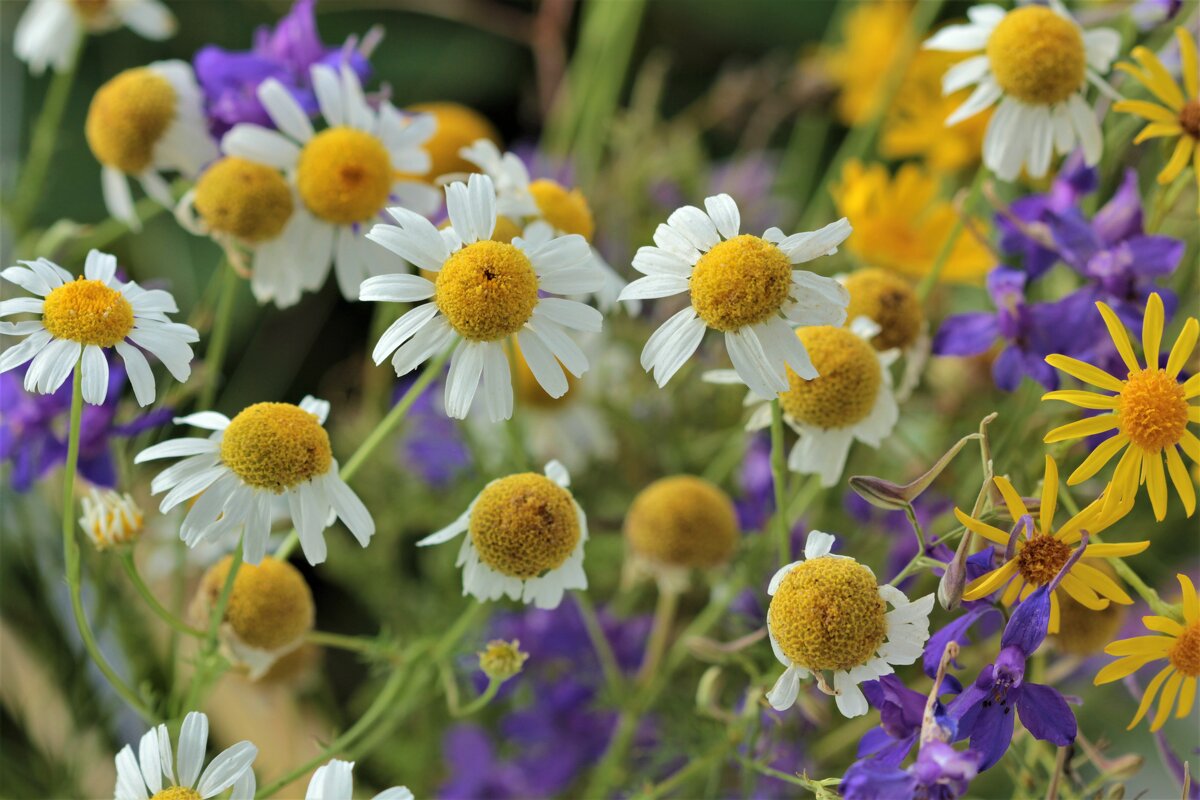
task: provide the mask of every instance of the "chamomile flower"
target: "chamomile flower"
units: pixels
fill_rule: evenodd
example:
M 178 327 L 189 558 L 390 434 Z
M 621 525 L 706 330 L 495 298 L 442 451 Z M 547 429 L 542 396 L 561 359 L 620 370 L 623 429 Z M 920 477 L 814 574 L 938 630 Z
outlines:
M 136 756 L 130 744 L 123 747 L 115 759 L 117 775 L 114 796 L 117 800 L 146 800 L 148 795 L 154 800 L 208 800 L 232 788 L 230 800 L 252 800 L 257 786 L 251 764 L 257 756 L 257 749 L 250 741 L 241 741 L 216 756 L 202 772 L 207 747 L 209 724 L 206 714 L 194 711 L 187 714 L 182 723 L 176 756 L 172 758 L 170 738 L 166 724 L 160 724 L 142 736 Z
M 789 709 L 797 698 L 800 680 L 815 675 L 822 690 L 835 695 L 838 709 L 846 717 L 862 716 L 869 706 L 858 684 L 892 673 L 894 665 L 910 664 L 920 657 L 929 634 L 929 618 L 934 598 L 932 593 L 911 603 L 902 591 L 890 585 L 879 585 L 872 571 L 852 558 L 829 553 L 835 537 L 819 531 L 810 532 L 805 544 L 805 558 L 782 567 L 771 579 L 768 590 L 771 599 L 767 616 L 767 628 L 774 655 L 786 668 L 766 698 L 777 711 Z M 832 672 L 832 689 L 824 676 Z
M 180 384 L 189 380 L 193 355 L 190 344 L 199 341 L 197 331 L 186 325 L 169 321 L 167 314 L 179 311 L 172 296 L 164 290 L 145 290 L 132 281 L 124 283 L 116 278 L 116 257 L 92 249 L 85 260 L 84 275 L 78 279 L 46 259 L 21 262 L 25 267 L 10 267 L 0 272 L 1 277 L 39 296 L 0 301 L 0 317 L 24 313 L 40 315 L 40 319 L 0 324 L 0 335 L 25 336 L 25 340 L 0 354 L 0 373 L 31 361 L 24 378 L 25 391 L 51 394 L 57 391 L 78 363 L 82 373 L 82 396 L 87 403 L 103 405 L 108 393 L 109 369 L 104 349 L 114 348 L 123 360 L 138 403 L 146 407 L 155 397 L 155 382 L 143 349 L 156 356 Z
M 81 502 L 83 513 L 79 523 L 98 550 L 105 550 L 113 546 L 130 543 L 140 537 L 144 527 L 144 516 L 140 508 L 129 494 L 122 495 L 112 490 L 101 490 L 92 486 Z
M 877 324 L 881 330 L 869 340 L 876 350 L 898 349 L 904 356 L 904 372 L 895 398 L 902 403 L 917 386 L 931 349 L 929 326 L 920 301 L 911 283 L 896 274 L 884 269 L 867 267 L 840 278 L 851 294 L 847 317 L 852 320 L 865 317 Z
M 621 299 L 651 299 L 689 292 L 690 304 L 670 318 L 648 339 L 641 356 L 641 366 L 652 373 L 659 387 L 663 386 L 699 347 L 707 327 L 722 331 L 732 363 L 742 381 L 763 398 L 788 389 L 788 368 L 804 380 L 818 375 L 793 329 L 800 325 L 841 325 L 845 320 L 849 294 L 836 280 L 792 267 L 835 252 L 852 230 L 845 218 L 816 231 L 785 236 L 778 228 L 770 228 L 760 237 L 740 233 L 740 211 L 731 196 L 723 194 L 705 198 L 705 211 L 690 205 L 676 210 L 654 233 L 655 246 L 640 247 L 632 263 L 635 269 L 644 274 L 621 293 Z
M 346 65 L 339 71 L 321 64 L 312 67 L 311 76 L 325 128 L 317 133 L 303 108 L 279 82 L 271 78 L 259 85 L 258 96 L 278 131 L 248 123 L 237 124 L 222 138 L 223 153 L 280 169 L 287 174 L 298 196 L 291 251 L 301 288 L 322 285 L 332 263 L 343 297 L 356 300 L 362 280 L 387 271 L 387 255 L 366 239 L 370 224 L 382 218 L 389 201 L 425 214 L 434 212 L 439 196 L 434 188 L 408 175 L 424 173 L 430 167 L 429 155 L 421 146 L 434 132 L 435 120 L 427 115 L 405 116 L 385 100 L 376 109 L 367 103 L 357 74 Z
M 969 24 L 946 26 L 924 43 L 928 49 L 956 52 L 985 51 L 950 67 L 943 79 L 943 92 L 949 94 L 974 85 L 972 94 L 945 122 L 951 126 L 1000 103 L 989 123 L 983 143 L 983 162 L 1002 180 L 1015 180 L 1024 168 L 1034 178 L 1047 174 L 1054 152 L 1065 155 L 1081 144 L 1087 165 L 1099 163 L 1103 144 L 1099 122 L 1084 96 L 1089 82 L 1112 94 L 1104 79 L 1120 48 L 1120 35 L 1108 28 L 1083 31 L 1059 0 L 1051 0 L 1050 6 L 1027 4 L 1008 11 L 995 4 L 977 5 L 968 10 Z
M 125 26 L 147 39 L 163 40 L 173 35 L 177 26 L 174 16 L 160 0 L 104 0 L 90 2 L 78 0 L 31 0 L 15 27 L 13 47 L 15 55 L 27 64 L 34 75 L 41 75 L 47 66 L 58 72 L 68 69 L 83 37 L 90 33 L 101 33 Z
M 1118 453 L 1124 451 L 1116 466 L 1106 498 L 1106 509 L 1115 504 L 1132 505 L 1140 485 L 1145 484 L 1157 520 L 1165 519 L 1168 502 L 1166 475 L 1170 477 L 1189 517 L 1195 512 L 1196 491 L 1178 450 L 1182 450 L 1193 462 L 1200 463 L 1200 441 L 1187 425 L 1200 423 L 1200 405 L 1193 402 L 1200 394 L 1200 374 L 1181 381 L 1180 372 L 1196 346 L 1200 325 L 1196 318 L 1188 318 L 1170 352 L 1165 368 L 1160 366 L 1160 348 L 1163 336 L 1164 312 L 1161 296 L 1154 292 L 1147 301 L 1142 330 L 1142 340 L 1145 368 L 1139 363 L 1122 322 L 1108 305 L 1097 301 L 1097 306 L 1129 373 L 1123 380 L 1093 365 L 1057 353 L 1046 357 L 1047 364 L 1109 394 L 1075 390 L 1060 390 L 1043 395 L 1043 400 L 1062 400 L 1082 408 L 1101 410 L 1098 414 L 1052 429 L 1045 437 L 1046 444 L 1117 431 L 1097 446 L 1070 476 L 1067 485 L 1075 485 L 1091 478 Z
M 800 436 L 788 457 L 788 468 L 798 473 L 819 475 L 823 487 L 835 486 L 842 473 L 851 447 L 855 439 L 875 448 L 892 432 L 899 415 L 889 367 L 899 356 L 898 350 L 877 351 L 870 342 L 881 333 L 880 326 L 865 317 L 857 317 L 849 328 L 818 326 L 798 329 L 796 335 L 811 358 L 818 377 L 806 380 L 789 370 L 789 388 L 778 396 L 785 420 Z M 745 403 L 753 408 L 747 430 L 758 430 L 771 425 L 770 401 L 752 390 Z M 715 370 L 705 374 L 705 379 L 714 383 L 738 383 L 740 377 L 731 370 Z
M 565 330 L 600 331 L 601 313 L 577 301 L 543 296 L 543 292 L 570 294 L 594 289 L 598 278 L 585 240 L 579 235 L 560 236 L 535 246 L 515 237 L 510 244 L 490 239 L 497 222 L 495 189 L 490 177 L 473 174 L 467 183 L 453 183 L 446 187 L 446 200 L 451 226 L 439 232 L 428 219 L 400 207 L 388 209 L 398 225 L 376 225 L 367 237 L 422 269 L 436 274 L 435 280 L 408 274 L 382 275 L 362 283 L 361 300 L 409 303 L 430 300 L 411 309 L 384 332 L 372 354 L 377 365 L 394 352 L 392 363 L 398 376 L 405 375 L 427 359 L 455 345 L 445 389 L 445 410 L 450 417 L 465 419 L 482 379 L 484 406 L 493 422 L 511 417 L 513 404 L 512 378 L 504 343 L 515 334 L 523 355 L 538 382 L 551 397 L 561 397 L 569 387 L 559 362 L 578 378 L 588 369 L 588 358 Z
M 694 569 L 712 569 L 727 563 L 736 551 L 740 538 L 737 515 L 732 499 L 717 486 L 701 478 L 688 475 L 674 475 L 654 481 L 637 494 L 626 513 L 623 530 L 636 572 L 645 572 L 679 588 L 686 588 L 688 573 Z
M 316 770 L 313 774 L 306 791 L 305 800 L 353 800 L 353 784 L 352 769 L 355 763 L 334 759 Z M 372 800 L 413 800 L 413 793 L 405 787 L 393 787 L 373 796 Z
M 192 178 L 204 164 L 217 157 L 217 149 L 208 132 L 201 92 L 190 65 L 182 60 L 153 62 L 147 66 L 125 70 L 101 86 L 92 99 L 86 119 L 85 134 L 92 153 L 102 166 L 101 181 L 105 203 L 110 214 L 136 230 L 140 225 L 134 207 L 128 178 L 136 178 L 149 196 L 168 208 L 174 205 L 174 197 L 162 173 L 174 171 Z
M 1093 502 L 1055 530 L 1054 523 L 1059 491 L 1058 468 L 1052 457 L 1046 456 L 1039 511 L 1036 523 L 1019 493 L 1007 478 L 1000 476 L 993 478 L 1015 527 L 1009 532 L 969 516 L 956 507 L 955 514 L 960 523 L 984 539 L 1003 549 L 1004 561 L 1001 566 L 980 576 L 966 586 L 962 598 L 969 601 L 982 598 L 1002 588 L 1001 603 L 1008 607 L 1019 599 L 1023 601 L 1037 588 L 1051 583 L 1071 558 L 1073 548 L 1081 539 L 1085 530 L 1092 535 L 1100 533 L 1120 519 L 1120 514 L 1105 513 L 1102 499 Z M 1125 543 L 1090 543 L 1050 593 L 1049 634 L 1060 630 L 1060 590 L 1094 612 L 1106 609 L 1110 602 L 1131 606 L 1133 600 L 1112 578 L 1088 562 L 1098 559 L 1135 555 L 1149 547 L 1149 541 Z
M 135 465 L 155 459 L 184 457 L 183 461 L 161 472 L 151 484 L 152 494 L 167 492 L 159 508 L 163 512 L 196 497 L 180 528 L 180 536 L 190 548 L 244 529 L 245 562 L 258 565 L 264 557 L 272 524 L 272 504 L 283 498 L 307 561 L 316 566 L 327 557 L 324 530 L 337 515 L 364 548 L 376 530 L 369 511 L 339 475 L 324 424 L 330 404 L 307 395 L 298 406 L 286 403 L 259 403 L 247 407 L 231 420 L 218 412 L 205 411 L 178 418 L 174 422 L 213 431 L 210 437 L 173 439 L 151 446 L 136 456 Z
M 1105 654 L 1121 657 L 1100 670 L 1093 681 L 1097 686 L 1124 678 L 1147 664 L 1165 659 L 1167 663 L 1151 680 L 1144 692 L 1136 713 L 1128 728 L 1132 731 L 1147 713 L 1157 697 L 1158 707 L 1150 725 L 1150 731 L 1160 730 L 1174 709 L 1176 718 L 1187 718 L 1193 707 L 1200 678 L 1200 598 L 1190 578 L 1182 574 L 1177 574 L 1183 593 L 1183 622 L 1164 616 L 1144 616 L 1141 620 L 1148 630 L 1160 635 L 1148 635 L 1115 641 L 1105 648 Z
M 570 475 L 558 461 L 546 464 L 544 475 L 530 472 L 515 474 L 490 482 L 455 522 L 418 542 L 419 547 L 444 543 L 466 533 L 455 564 L 463 568 L 463 592 L 486 602 L 505 596 L 541 608 L 557 608 L 566 589 L 587 589 L 587 579 L 583 567 L 584 545 L 588 537 L 586 517 L 569 490 Z
M 479 167 L 461 154 L 463 149 L 482 139 L 497 143 L 501 141 L 499 133 L 488 118 L 472 108 L 451 101 L 434 101 L 407 106 L 405 110 L 411 113 L 431 115 L 437 123 L 433 136 L 425 142 L 425 148 L 430 153 L 431 165 L 423 176 L 428 180 L 434 180 L 444 175 L 479 171 Z

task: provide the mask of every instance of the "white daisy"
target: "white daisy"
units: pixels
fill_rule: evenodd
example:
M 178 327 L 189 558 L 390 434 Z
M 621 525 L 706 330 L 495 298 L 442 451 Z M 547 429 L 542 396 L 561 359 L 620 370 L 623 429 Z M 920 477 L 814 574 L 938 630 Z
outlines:
M 851 292 L 848 316 L 852 319 L 863 315 L 879 325 L 882 330 L 870 340 L 877 351 L 896 349 L 904 356 L 904 367 L 895 395 L 897 402 L 904 403 L 919 384 L 930 355 L 931 343 L 928 320 L 913 285 L 905 278 L 882 268 L 864 267 L 851 273 L 834 276 Z
M 71 0 L 32 0 L 17 23 L 14 36 L 14 54 L 27 64 L 34 75 L 41 75 L 47 66 L 59 72 L 68 69 L 83 37 L 88 33 L 102 33 L 125 25 L 143 37 L 152 40 L 164 40 L 173 35 L 177 27 L 175 17 L 160 0 L 109 0 L 100 3 Z
M 218 412 L 205 411 L 178 418 L 174 422 L 214 431 L 208 438 L 185 438 L 169 440 L 144 449 L 134 460 L 135 465 L 155 459 L 181 457 L 185 459 L 160 473 L 151 484 L 152 494 L 168 491 L 159 508 L 162 513 L 192 498 L 197 498 L 180 527 L 180 536 L 190 548 L 204 541 L 217 540 L 244 527 L 245 562 L 258 565 L 265 555 L 272 525 L 272 503 L 284 497 L 306 558 L 313 566 L 326 560 L 325 529 L 338 517 L 364 548 L 376 530 L 366 506 L 340 477 L 324 425 L 330 407 L 328 402 L 307 395 L 298 406 L 286 403 L 260 403 L 249 406 L 231 420 Z
M 928 49 L 958 52 L 985 52 L 952 65 L 943 78 L 943 92 L 948 95 L 972 85 L 976 87 L 968 99 L 945 121 L 949 127 L 1000 102 L 988 124 L 983 145 L 983 162 L 1000 178 L 1013 181 L 1024 168 L 1034 178 L 1047 174 L 1054 152 L 1065 155 L 1082 143 L 1086 164 L 1095 165 L 1100 159 L 1103 144 L 1099 121 L 1084 97 L 1089 81 L 1108 94 L 1115 94 L 1103 79 L 1120 49 L 1120 34 L 1104 27 L 1084 32 L 1058 0 L 1052 0 L 1049 7 L 1030 4 L 1009 11 L 992 4 L 975 6 L 968 10 L 969 24 L 946 26 L 923 44 Z
M 105 83 L 94 95 L 88 111 L 85 132 L 90 149 L 102 166 L 101 177 L 103 195 L 109 213 L 136 230 L 140 227 L 128 181 L 130 177 L 137 178 L 146 193 L 164 206 L 172 207 L 175 201 L 170 187 L 162 173 L 175 171 L 190 178 L 217 155 L 216 146 L 208 131 L 202 96 L 190 64 L 179 60 L 153 62 L 147 66 L 125 70 Z
M 899 350 L 876 351 L 869 342 L 880 332 L 880 326 L 866 317 L 857 317 L 849 329 L 820 326 L 801 329 L 798 333 L 820 376 L 807 382 L 790 373 L 790 389 L 778 395 L 785 420 L 799 436 L 788 457 L 788 468 L 797 473 L 819 475 L 823 487 L 833 487 L 840 479 L 852 444 L 856 439 L 876 449 L 892 431 L 898 419 L 898 407 L 892 387 L 891 366 L 899 356 Z M 771 422 L 771 401 L 750 391 L 745 403 L 753 409 L 745 429 L 752 431 L 769 427 Z M 734 370 L 713 370 L 703 375 L 706 381 L 723 384 L 742 383 Z
M 463 568 L 463 592 L 486 602 L 503 596 L 542 608 L 557 608 L 566 589 L 587 589 L 587 579 L 583 567 L 584 545 L 588 537 L 586 517 L 568 489 L 570 477 L 565 467 L 553 460 L 546 465 L 544 476 L 536 473 L 515 474 L 490 482 L 462 515 L 450 525 L 417 542 L 419 546 L 439 545 L 467 532 L 455 563 Z
M 115 800 L 147 800 L 162 796 L 174 798 L 197 798 L 207 800 L 232 788 L 230 800 L 252 800 L 257 789 L 252 764 L 257 755 L 257 749 L 250 741 L 241 741 L 217 755 L 201 773 L 206 753 L 209 727 L 208 718 L 204 713 L 194 711 L 187 714 L 181 726 L 176 759 L 172 759 L 170 739 L 166 724 L 161 724 L 143 734 L 136 757 L 131 745 L 125 745 L 115 758 L 117 775 L 114 793 Z
M 655 246 L 642 246 L 632 262 L 635 269 L 646 275 L 627 286 L 620 298 L 657 298 L 690 292 L 690 304 L 670 318 L 648 339 L 641 356 L 642 367 L 652 372 L 659 387 L 663 386 L 697 349 L 708 326 L 723 332 L 733 366 L 745 383 L 761 396 L 769 397 L 788 389 L 787 368 L 805 380 L 817 376 L 810 360 L 792 329 L 800 325 L 842 325 L 850 295 L 838 281 L 791 267 L 835 252 L 852 230 L 844 218 L 817 231 L 786 236 L 777 228 L 769 229 L 760 237 L 740 233 L 740 213 L 732 197 L 722 194 L 705 199 L 706 212 L 689 205 L 676 210 L 654 233 Z
M 353 784 L 352 769 L 355 763 L 334 759 L 315 770 L 308 786 L 304 800 L 353 800 Z M 372 800 L 413 800 L 413 793 L 406 787 L 393 787 L 373 796 Z
M 0 317 L 24 313 L 41 315 L 39 320 L 0 323 L 0 335 L 26 337 L 23 341 L 0 354 L 0 373 L 32 360 L 23 380 L 26 391 L 51 394 L 60 387 L 78 363 L 82 372 L 82 398 L 97 406 L 106 400 L 110 372 L 103 349 L 114 347 L 123 360 L 138 403 L 144 407 L 155 400 L 155 381 L 142 348 L 157 357 L 180 384 L 189 380 L 193 355 L 190 344 L 199 340 L 196 330 L 186 325 L 170 321 L 166 314 L 179 311 L 173 298 L 167 291 L 142 289 L 135 281 L 123 283 L 116 278 L 117 258 L 92 249 L 86 259 L 83 277 L 75 280 L 69 272 L 45 259 L 19 262 L 26 266 L 3 269 L 0 276 L 38 296 L 0 301 Z
M 493 182 L 485 175 L 472 175 L 467 183 L 453 183 L 445 188 L 450 227 L 439 232 L 429 220 L 401 207 L 388 209 L 398 225 L 376 225 L 367 237 L 425 271 L 437 273 L 435 282 L 414 274 L 395 274 L 370 278 L 361 284 L 361 300 L 413 303 L 429 299 L 401 316 L 381 337 L 372 354 L 377 365 L 395 351 L 391 362 L 400 377 L 456 342 L 445 390 L 445 409 L 449 416 L 461 419 L 467 415 L 482 378 L 484 407 L 493 422 L 512 417 L 512 384 L 505 344 L 514 334 L 536 379 L 551 397 L 561 397 L 569 387 L 559 362 L 578 378 L 588 369 L 588 358 L 565 330 L 600 332 L 602 314 L 584 304 L 563 298 L 543 297 L 542 293 L 570 294 L 594 289 L 598 278 L 583 236 L 560 236 L 533 247 L 517 237 L 509 244 L 490 239 L 496 224 L 496 202 Z
M 261 85 L 257 95 L 279 131 L 248 123 L 236 124 L 221 140 L 224 153 L 285 170 L 295 187 L 300 200 L 292 256 L 296 262 L 293 269 L 302 289 L 322 285 L 332 262 L 343 297 L 355 299 L 363 279 L 388 271 L 387 255 L 367 241 L 366 234 L 372 222 L 378 220 L 389 201 L 427 215 L 437 209 L 438 191 L 419 181 L 398 177 L 396 173 L 423 174 L 430 168 L 430 157 L 421 145 L 433 135 L 437 121 L 431 115 L 406 115 L 385 100 L 375 109 L 367 102 L 357 75 L 346 65 L 338 72 L 326 65 L 314 65 L 310 74 L 326 129 L 316 133 L 306 111 L 278 82 L 269 79 Z
M 847 718 L 867 713 L 868 704 L 858 684 L 893 672 L 893 666 L 910 664 L 920 657 L 929 634 L 929 617 L 933 603 L 932 593 L 911 603 L 899 589 L 889 585 L 878 585 L 872 570 L 849 557 L 830 554 L 835 537 L 819 531 L 810 531 L 805 544 L 805 558 L 781 568 L 771 579 L 767 593 L 772 596 L 768 612 L 768 634 L 775 657 L 787 668 L 766 697 L 775 710 L 790 709 L 798 696 L 800 679 L 815 676 L 822 691 L 835 695 L 838 709 Z M 832 688 L 825 679 L 825 672 L 833 673 Z M 887 612 L 885 601 L 894 607 Z

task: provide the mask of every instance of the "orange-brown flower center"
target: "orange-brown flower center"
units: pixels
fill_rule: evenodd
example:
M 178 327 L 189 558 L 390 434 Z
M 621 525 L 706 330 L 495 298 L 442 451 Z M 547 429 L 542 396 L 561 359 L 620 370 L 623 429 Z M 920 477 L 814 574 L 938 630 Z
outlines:
M 1017 557 L 1018 569 L 1022 577 L 1029 583 L 1035 586 L 1047 585 L 1058 573 L 1070 556 L 1071 548 L 1065 542 L 1044 534 L 1039 534 L 1027 542 L 1021 549 Z
M 1122 431 L 1128 436 L 1133 444 L 1147 451 L 1157 452 L 1180 441 L 1186 429 L 1188 418 L 1188 406 L 1183 387 L 1177 379 L 1171 377 L 1162 369 L 1144 370 L 1130 374 L 1120 396 L 1118 407 Z
M 1200 140 L 1200 97 L 1189 101 L 1184 105 L 1179 114 L 1179 123 L 1186 133 L 1194 139 Z
M 1175 644 L 1168 653 L 1168 658 L 1171 664 L 1181 673 L 1190 678 L 1200 677 L 1200 622 L 1189 625 L 1178 638 Z

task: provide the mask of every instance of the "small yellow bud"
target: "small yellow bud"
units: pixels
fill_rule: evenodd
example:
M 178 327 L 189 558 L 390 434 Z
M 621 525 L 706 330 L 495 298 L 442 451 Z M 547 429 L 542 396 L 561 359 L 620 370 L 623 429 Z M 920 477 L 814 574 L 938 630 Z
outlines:
M 503 682 L 519 674 L 529 657 L 528 653 L 522 652 L 519 648 L 519 640 L 508 642 L 501 640 L 491 640 L 487 645 L 484 651 L 478 652 L 480 668 L 490 680 Z

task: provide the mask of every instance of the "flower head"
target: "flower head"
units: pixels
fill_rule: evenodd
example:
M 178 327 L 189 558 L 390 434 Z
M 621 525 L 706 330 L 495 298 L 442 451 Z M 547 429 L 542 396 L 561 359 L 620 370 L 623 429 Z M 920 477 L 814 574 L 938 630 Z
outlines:
M 194 711 L 187 714 L 182 723 L 176 756 L 172 758 L 170 738 L 166 724 L 160 724 L 142 736 L 137 756 L 130 745 L 125 745 L 115 758 L 117 775 L 114 793 L 116 800 L 145 800 L 148 793 L 159 800 L 208 800 L 232 788 L 230 800 L 253 800 L 257 783 L 251 766 L 257 755 L 257 748 L 248 741 L 241 741 L 223 751 L 201 772 L 206 753 L 209 728 L 208 717 L 203 713 Z
M 97 548 L 103 550 L 113 546 L 130 543 L 139 538 L 143 530 L 144 518 L 142 511 L 129 494 L 122 495 L 112 490 L 101 491 L 93 486 L 82 500 L 83 515 L 79 521 L 81 526 Z
M 827 72 L 839 89 L 836 107 L 838 118 L 847 125 L 859 125 L 869 121 L 879 110 L 879 99 L 890 72 L 895 69 L 904 43 L 904 32 L 909 29 L 910 5 L 899 2 L 871 2 L 856 4 L 847 15 L 843 27 L 844 39 L 839 45 L 824 52 L 821 59 Z
M 659 479 L 640 491 L 629 507 L 623 528 L 627 544 L 636 556 L 658 566 L 669 568 L 710 568 L 726 563 L 732 556 L 740 539 L 736 513 L 731 499 L 717 486 L 703 479 L 687 475 L 678 475 Z
M 157 41 L 166 39 L 173 35 L 177 27 L 176 19 L 164 3 L 157 0 L 105 0 L 101 2 L 80 2 L 76 0 L 34 0 L 29 3 L 14 30 L 13 49 L 16 56 L 28 64 L 31 73 L 40 76 L 48 65 L 58 73 L 73 67 L 72 61 L 85 35 L 105 32 L 124 26 L 129 28 L 144 38 Z
M 922 744 L 915 762 L 906 769 L 877 759 L 865 759 L 857 762 L 848 769 L 838 788 L 843 800 L 886 800 L 899 797 L 926 798 L 933 800 L 954 800 L 965 795 L 971 782 L 979 773 L 982 754 L 973 750 L 960 751 L 945 742 L 934 740 Z
M 485 650 L 478 653 L 480 670 L 491 680 L 503 682 L 519 674 L 529 657 L 529 653 L 521 651 L 519 640 L 506 641 L 499 638 L 488 642 Z
M 314 771 L 306 791 L 305 800 L 350 800 L 353 796 L 353 781 L 352 770 L 355 762 L 333 759 Z M 373 796 L 371 800 L 413 800 L 413 793 L 406 787 L 393 787 Z
M 424 176 L 431 181 L 443 176 L 482 171 L 482 166 L 461 153 L 481 139 L 499 145 L 501 141 L 500 135 L 490 120 L 478 111 L 458 103 L 447 101 L 435 101 L 415 104 L 405 107 L 408 112 L 431 115 L 436 121 L 435 134 L 424 144 L 431 155 L 431 166 Z

